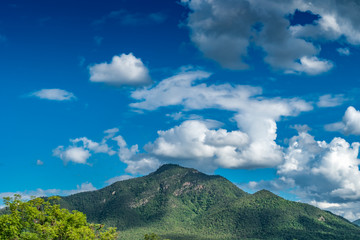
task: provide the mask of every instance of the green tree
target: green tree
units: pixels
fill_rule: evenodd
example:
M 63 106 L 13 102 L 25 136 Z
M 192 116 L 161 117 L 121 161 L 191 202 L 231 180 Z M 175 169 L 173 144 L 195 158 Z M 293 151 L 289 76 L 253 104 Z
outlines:
M 152 233 L 150 234 L 145 234 L 144 239 L 145 240 L 171 240 L 169 239 L 164 239 L 157 235 L 158 234 Z
M 59 197 L 52 197 L 47 200 L 40 198 L 36 198 L 26 202 L 21 200 L 21 195 L 14 195 L 14 197 L 7 197 L 3 199 L 10 213 L 0 216 L 0 240 L 36 240 L 40 239 L 53 240 L 75 240 L 79 239 L 90 240 L 96 239 L 105 240 L 112 240 L 117 238 L 116 228 L 104 228 L 104 226 L 99 224 L 89 224 L 86 219 L 86 215 L 78 211 L 69 212 L 69 210 L 60 208 L 60 205 L 55 203 L 59 200 Z

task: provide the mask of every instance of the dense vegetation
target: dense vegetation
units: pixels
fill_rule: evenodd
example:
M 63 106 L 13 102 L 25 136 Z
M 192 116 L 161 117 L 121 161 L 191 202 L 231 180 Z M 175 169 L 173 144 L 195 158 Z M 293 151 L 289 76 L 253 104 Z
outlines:
M 158 234 L 152 237 L 174 239 L 195 239 L 199 240 L 212 239 L 360 239 L 360 228 L 342 218 L 309 205 L 285 200 L 265 190 L 252 194 L 246 193 L 221 176 L 211 176 L 201 173 L 196 170 L 169 164 L 164 165 L 155 172 L 147 176 L 115 183 L 98 191 L 86 192 L 62 198 L 59 204 L 71 210 L 78 210 L 87 214 L 89 221 L 117 227 L 120 231 L 120 239 L 142 239 L 145 234 L 154 232 Z
M 87 223 L 86 217 L 83 213 L 76 211 L 70 212 L 66 209 L 61 209 L 59 205 L 54 202 L 59 198 L 54 197 L 47 201 L 41 198 L 33 199 L 27 202 L 22 201 L 20 195 L 15 195 L 14 198 L 4 198 L 8 213 L 0 216 L 0 240 L 15 240 L 19 239 L 24 240 L 36 240 L 40 239 L 59 240 L 63 239 L 72 240 L 76 240 L 80 239 L 89 240 L 101 239 L 102 240 L 113 240 L 117 238 L 117 233 L 115 228 L 105 229 L 103 225 L 97 224 L 91 224 Z

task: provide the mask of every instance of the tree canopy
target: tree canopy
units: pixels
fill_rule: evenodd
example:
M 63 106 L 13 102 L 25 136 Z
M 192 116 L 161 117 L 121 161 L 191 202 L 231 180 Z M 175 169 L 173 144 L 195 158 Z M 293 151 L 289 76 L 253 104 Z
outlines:
M 112 240 L 117 238 L 116 228 L 105 228 L 104 225 L 98 224 L 91 224 L 87 222 L 86 215 L 78 211 L 71 211 L 61 208 L 57 202 L 60 197 L 52 197 L 47 200 L 40 198 L 35 198 L 28 201 L 22 201 L 20 195 L 14 195 L 14 197 L 5 197 L 4 201 L 8 209 L 9 214 L 0 215 L 0 240 L 19 240 L 17 239 L 31 240 L 43 239 L 50 240 L 76 240 L 80 239 L 89 240 Z

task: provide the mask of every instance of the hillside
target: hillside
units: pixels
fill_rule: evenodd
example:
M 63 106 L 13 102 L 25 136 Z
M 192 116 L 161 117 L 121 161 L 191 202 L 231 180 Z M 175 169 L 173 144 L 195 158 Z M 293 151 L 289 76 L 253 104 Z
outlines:
M 268 191 L 263 190 L 253 194 L 246 193 L 221 176 L 210 176 L 193 169 L 186 168 L 171 164 L 167 164 L 147 176 L 118 182 L 97 191 L 80 193 L 62 198 L 61 205 L 66 208 L 79 210 L 85 213 L 91 222 L 102 223 L 118 227 L 123 239 L 140 239 L 145 233 L 154 232 L 171 239 L 291 239 L 360 239 L 360 228 L 340 217 L 307 204 L 288 201 Z

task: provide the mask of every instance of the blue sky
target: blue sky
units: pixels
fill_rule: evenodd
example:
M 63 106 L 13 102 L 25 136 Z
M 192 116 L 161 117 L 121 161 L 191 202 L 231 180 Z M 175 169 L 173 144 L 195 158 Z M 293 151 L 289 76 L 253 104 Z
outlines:
M 101 188 L 115 181 L 144 175 L 155 170 L 163 163 L 175 163 L 213 174 L 223 175 L 243 189 L 252 192 L 266 188 L 288 199 L 306 202 L 341 215 L 351 220 L 360 218 L 360 176 L 358 155 L 360 128 L 358 63 L 360 39 L 359 16 L 360 5 L 358 1 L 306 1 L 222 0 L 142 1 L 138 0 L 106 1 L 30 1 L 7 0 L 0 2 L 0 24 L 1 120 L 0 197 L 21 193 L 26 197 L 57 194 L 64 195 Z

